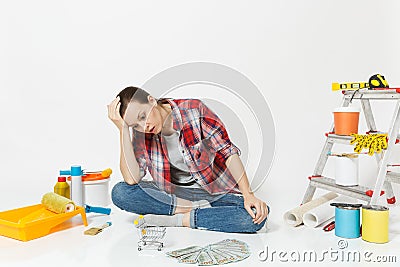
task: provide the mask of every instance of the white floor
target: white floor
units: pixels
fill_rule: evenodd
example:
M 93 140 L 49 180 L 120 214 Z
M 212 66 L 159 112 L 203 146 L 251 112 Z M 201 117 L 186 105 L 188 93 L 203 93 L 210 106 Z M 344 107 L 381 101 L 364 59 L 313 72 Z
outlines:
M 391 207 L 390 228 L 390 242 L 385 244 L 374 244 L 363 241 L 361 238 L 343 241 L 334 235 L 334 231 L 326 233 L 320 228 L 313 229 L 302 226 L 295 228 L 283 224 L 282 213 L 275 212 L 271 214 L 267 228 L 259 234 L 238 234 L 222 233 L 184 228 L 167 228 L 164 251 L 151 250 L 137 251 L 138 234 L 133 224 L 134 215 L 119 210 L 113 206 L 111 216 L 88 214 L 89 227 L 84 227 L 79 216 L 74 217 L 71 223 L 76 225 L 69 229 L 51 234 L 41 238 L 27 242 L 23 242 L 0 236 L 0 265 L 9 267 L 18 266 L 128 266 L 184 266 L 184 264 L 178 264 L 177 260 L 165 256 L 165 252 L 193 245 L 205 245 L 229 238 L 239 239 L 247 243 L 250 247 L 252 252 L 251 256 L 243 261 L 229 264 L 231 266 L 278 266 L 290 263 L 296 266 L 306 266 L 310 265 L 309 255 L 313 252 L 321 262 L 312 264 L 331 266 L 339 264 L 348 266 L 379 266 L 372 261 L 379 258 L 375 256 L 395 256 L 385 259 L 398 262 L 386 264 L 390 266 L 398 266 L 400 259 L 399 249 L 400 241 L 400 224 L 399 207 Z M 100 225 L 108 221 L 112 221 L 112 226 L 95 236 L 89 236 L 83 235 L 83 230 Z M 338 248 L 338 242 L 344 243 L 348 247 L 343 249 Z M 352 262 L 358 259 L 354 253 L 361 255 L 360 262 Z M 300 262 L 296 259 L 299 254 L 301 258 Z M 268 249 L 268 253 L 259 253 Z M 351 254 L 350 261 L 346 258 Z M 305 261 L 303 255 L 307 256 Z M 367 258 L 363 257 L 367 253 Z

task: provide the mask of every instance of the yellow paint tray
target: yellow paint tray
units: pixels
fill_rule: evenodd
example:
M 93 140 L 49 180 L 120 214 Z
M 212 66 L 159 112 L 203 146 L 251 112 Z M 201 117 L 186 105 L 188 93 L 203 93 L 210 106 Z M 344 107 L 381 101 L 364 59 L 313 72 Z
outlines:
M 74 225 L 67 221 L 78 214 L 81 214 L 84 225 L 87 226 L 87 220 L 85 210 L 83 207 L 77 206 L 75 210 L 71 212 L 58 214 L 48 210 L 41 204 L 36 204 L 38 205 L 29 206 L 11 210 L 2 212 L 0 212 L 0 235 L 23 241 L 27 241 L 41 237 L 57 231 L 69 228 Z

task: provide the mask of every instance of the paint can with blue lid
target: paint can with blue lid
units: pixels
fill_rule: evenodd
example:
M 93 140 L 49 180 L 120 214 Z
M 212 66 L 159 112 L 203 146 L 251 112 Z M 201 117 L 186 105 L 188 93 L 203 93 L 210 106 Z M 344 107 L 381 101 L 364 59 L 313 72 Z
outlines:
M 331 206 L 335 206 L 335 235 L 342 238 L 356 238 L 360 237 L 360 209 L 362 205 L 360 204 L 335 203 L 334 203 L 330 203 Z

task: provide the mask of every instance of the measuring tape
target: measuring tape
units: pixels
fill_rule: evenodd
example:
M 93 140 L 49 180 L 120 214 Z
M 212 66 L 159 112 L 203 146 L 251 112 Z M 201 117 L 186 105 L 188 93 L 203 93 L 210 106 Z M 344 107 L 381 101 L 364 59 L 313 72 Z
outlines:
M 371 76 L 369 80 L 370 88 L 389 88 L 389 85 L 384 76 L 379 74 L 374 74 L 376 75 Z
M 353 138 L 350 142 L 350 144 L 354 145 L 355 143 L 354 152 L 359 153 L 365 148 L 368 149 L 368 155 L 372 156 L 375 152 L 377 153 L 381 153 L 383 149 L 387 149 L 387 134 L 374 134 L 362 135 L 356 134 L 352 134 L 350 135 L 354 137 Z
M 356 90 L 366 88 L 372 89 L 375 88 L 389 88 L 388 82 L 386 80 L 384 76 L 379 74 L 374 74 L 376 75 L 372 75 L 369 79 L 369 82 L 357 82 L 337 83 L 332 83 L 332 91 L 345 90 Z

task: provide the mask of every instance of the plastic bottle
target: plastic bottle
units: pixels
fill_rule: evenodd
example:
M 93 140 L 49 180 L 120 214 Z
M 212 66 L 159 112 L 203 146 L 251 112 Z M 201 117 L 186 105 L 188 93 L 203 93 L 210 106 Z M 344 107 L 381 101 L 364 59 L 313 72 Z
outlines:
M 66 177 L 58 177 L 58 181 L 54 187 L 54 193 L 58 194 L 59 195 L 63 196 L 70 199 L 70 187 L 66 181 Z
M 71 193 L 72 201 L 74 201 L 76 205 L 81 206 L 85 205 L 84 204 L 83 188 L 82 179 L 82 173 L 81 166 L 77 165 L 73 165 L 75 166 L 71 166 Z

